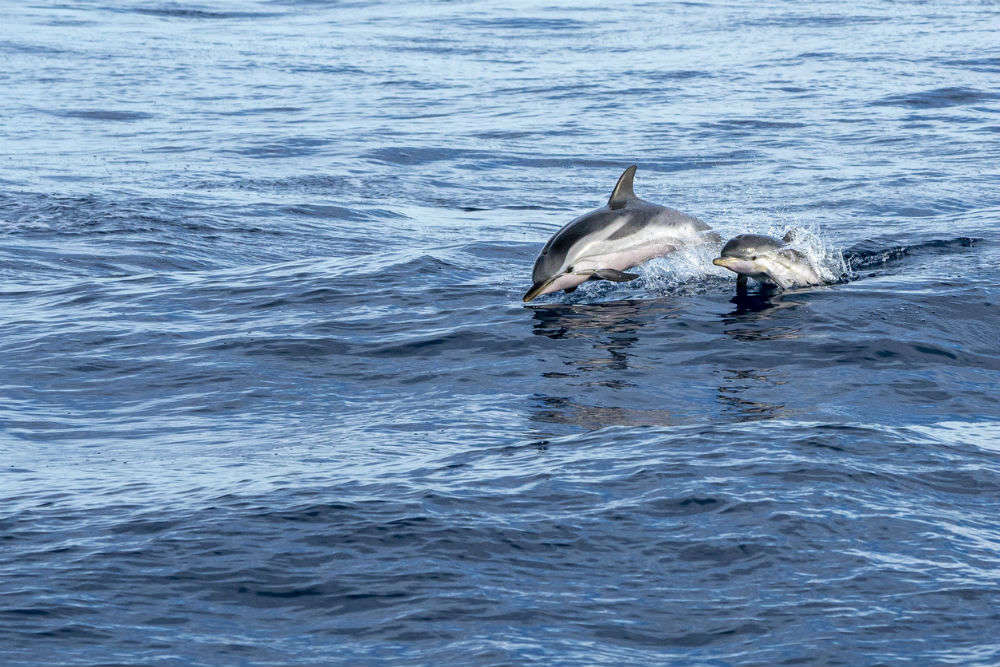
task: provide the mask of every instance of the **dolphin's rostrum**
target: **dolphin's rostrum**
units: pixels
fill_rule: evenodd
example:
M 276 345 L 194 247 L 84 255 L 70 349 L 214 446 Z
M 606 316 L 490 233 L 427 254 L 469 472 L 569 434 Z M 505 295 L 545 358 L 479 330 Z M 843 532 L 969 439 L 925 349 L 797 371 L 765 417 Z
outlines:
M 720 240 L 705 223 L 673 209 L 639 199 L 634 193 L 633 180 L 637 166 L 631 165 L 620 176 L 607 205 L 578 217 L 559 230 L 545 245 L 535 263 L 533 273 L 533 285 L 522 298 L 526 303 L 541 295 L 562 290 L 571 292 L 587 280 L 631 281 L 639 277 L 624 270 L 672 252 L 682 245 L 704 242 L 706 238 Z
M 783 289 L 823 284 L 826 282 L 819 274 L 806 255 L 788 246 L 793 236 L 790 231 L 782 240 L 768 236 L 753 234 L 738 235 L 727 242 L 720 252 L 720 256 L 712 261 L 715 265 L 724 267 L 738 274 L 737 289 L 745 292 L 748 276 L 763 284 L 775 285 Z

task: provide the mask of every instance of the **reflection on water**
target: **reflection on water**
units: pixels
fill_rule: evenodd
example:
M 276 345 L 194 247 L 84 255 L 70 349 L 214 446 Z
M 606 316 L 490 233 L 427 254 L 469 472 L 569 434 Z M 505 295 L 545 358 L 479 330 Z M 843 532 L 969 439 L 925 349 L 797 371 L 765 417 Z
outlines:
M 607 369 L 619 371 L 629 368 L 629 350 L 639 339 L 637 331 L 651 322 L 675 311 L 675 307 L 659 301 L 630 301 L 590 304 L 559 304 L 531 307 L 535 320 L 533 333 L 555 339 L 565 339 L 580 338 L 593 339 L 593 349 L 600 353 L 595 356 L 577 358 L 567 362 L 582 372 Z M 599 384 L 611 387 L 631 386 L 619 378 L 602 380 Z
M 761 399 L 760 394 L 768 393 L 786 383 L 785 373 L 769 368 L 750 368 L 746 369 L 726 369 L 721 372 L 721 383 L 717 390 L 717 397 L 728 419 L 740 422 L 771 419 L 789 416 L 783 404 L 772 404 Z M 735 310 L 722 316 L 723 333 L 740 342 L 770 341 L 799 338 L 800 326 L 777 325 L 770 319 L 781 311 L 798 307 L 802 303 L 785 299 L 779 290 L 763 288 L 759 292 L 738 294 L 730 301 L 736 305 Z
M 780 418 L 789 416 L 783 405 L 776 405 L 760 400 L 754 393 L 773 389 L 787 383 L 784 374 L 771 369 L 749 369 L 745 370 L 727 369 L 722 372 L 722 381 L 717 391 L 718 400 L 723 406 L 723 411 L 728 420 L 743 422 Z
M 751 293 L 738 291 L 736 295 L 729 301 L 736 305 L 736 310 L 729 314 L 734 316 L 749 313 L 766 311 L 776 307 L 775 300 L 779 305 L 781 302 L 781 292 L 774 288 L 762 285 L 760 291 Z
M 543 368 L 541 376 L 549 379 L 580 378 L 571 384 L 582 392 L 593 392 L 594 400 L 600 400 L 600 389 L 620 390 L 634 388 L 634 384 L 626 379 L 625 372 L 630 370 L 632 355 L 630 351 L 641 339 L 640 329 L 675 312 L 677 307 L 664 301 L 628 301 L 588 304 L 557 304 L 530 307 L 535 318 L 533 333 L 553 339 L 576 339 L 589 342 L 582 351 L 579 345 L 569 349 L 569 357 L 562 362 L 572 370 Z M 540 397 L 539 410 L 530 418 L 536 422 L 573 425 L 588 430 L 617 425 L 632 426 L 671 424 L 675 422 L 670 412 L 658 409 L 640 409 L 586 405 L 564 397 Z
M 536 395 L 537 405 L 529 419 L 537 423 L 570 425 L 588 430 L 614 426 L 675 425 L 691 418 L 684 410 L 678 412 L 666 396 L 661 398 L 647 392 L 637 397 L 620 391 L 634 389 L 637 385 L 630 380 L 649 366 L 649 333 L 640 330 L 657 331 L 657 324 L 679 316 L 678 306 L 663 300 L 646 301 L 630 300 L 617 302 L 590 304 L 555 304 L 529 307 L 534 317 L 533 334 L 557 340 L 576 340 L 576 345 L 568 345 L 560 355 L 561 366 L 539 368 L 540 375 L 546 379 L 564 382 L 572 395 Z M 732 366 L 717 371 L 715 393 L 723 421 L 740 422 L 784 418 L 790 415 L 783 402 L 770 402 L 764 396 L 782 396 L 788 376 L 782 370 L 753 367 L 753 354 L 740 354 L 741 359 Z M 740 348 L 752 343 L 794 339 L 800 337 L 802 324 L 798 316 L 782 317 L 803 305 L 778 291 L 767 290 L 734 297 L 731 301 L 737 308 L 721 316 L 721 325 L 708 326 L 709 331 L 720 331 L 737 342 Z
M 596 333 L 619 334 L 630 334 L 666 313 L 675 312 L 677 308 L 662 301 L 649 301 L 627 300 L 623 301 L 588 304 L 555 304 L 535 306 L 527 306 L 533 313 L 535 320 L 534 333 L 556 339 L 582 337 L 589 337 Z
M 800 334 L 800 327 L 775 326 L 767 320 L 782 310 L 795 308 L 804 305 L 800 302 L 787 300 L 779 291 L 763 290 L 757 293 L 737 295 L 730 301 L 736 305 L 736 309 L 722 316 L 722 321 L 725 326 L 723 332 L 737 340 L 747 341 L 797 338 Z
M 611 426 L 664 426 L 673 424 L 677 421 L 669 410 L 657 409 L 641 409 L 585 405 L 564 397 L 542 397 L 540 401 L 539 409 L 529 418 L 533 421 L 547 423 L 572 425 L 588 430 L 593 430 Z

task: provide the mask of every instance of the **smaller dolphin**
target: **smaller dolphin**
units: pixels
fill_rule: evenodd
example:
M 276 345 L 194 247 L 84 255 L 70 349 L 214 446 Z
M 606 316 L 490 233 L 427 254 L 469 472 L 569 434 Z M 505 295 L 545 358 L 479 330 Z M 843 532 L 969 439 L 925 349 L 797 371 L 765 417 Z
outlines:
M 669 253 L 684 245 L 704 242 L 707 238 L 718 242 L 722 239 L 711 232 L 709 226 L 697 219 L 672 209 L 639 199 L 634 193 L 633 184 L 636 165 L 632 165 L 622 173 L 606 205 L 574 219 L 558 231 L 545 245 L 535 263 L 533 271 L 533 285 L 522 298 L 526 303 L 541 295 L 562 290 L 570 293 L 587 280 L 632 281 L 640 276 L 624 270 Z
M 739 235 L 728 241 L 722 249 L 719 257 L 713 260 L 713 264 L 724 267 L 738 274 L 737 289 L 745 293 L 748 276 L 762 283 L 775 285 L 782 289 L 823 284 L 827 282 L 821 277 L 805 255 L 786 245 L 793 239 L 790 232 L 781 240 L 772 237 L 754 234 Z

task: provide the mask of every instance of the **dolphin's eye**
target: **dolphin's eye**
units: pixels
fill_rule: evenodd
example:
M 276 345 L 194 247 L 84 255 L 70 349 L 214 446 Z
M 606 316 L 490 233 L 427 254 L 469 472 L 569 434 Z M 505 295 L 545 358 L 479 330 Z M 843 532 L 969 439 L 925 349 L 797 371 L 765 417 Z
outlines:
M 755 255 L 751 257 L 751 261 L 755 261 L 757 260 L 757 256 Z
M 568 273 L 572 273 L 574 269 L 574 267 L 572 266 L 568 266 L 565 272 Z

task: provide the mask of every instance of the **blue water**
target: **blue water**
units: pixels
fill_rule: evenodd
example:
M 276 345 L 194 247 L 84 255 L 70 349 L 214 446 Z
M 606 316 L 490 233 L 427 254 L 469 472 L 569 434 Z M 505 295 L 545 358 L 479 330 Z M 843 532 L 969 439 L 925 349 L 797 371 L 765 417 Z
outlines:
M 994 665 L 1000 663 L 1000 88 L 1000 6 L 991 2 L 512 3 L 262 1 L 199 4 L 124 0 L 0 2 L 0 426 L 0 665 Z M 703 219 L 723 235 L 803 230 L 849 279 L 831 286 L 734 300 L 735 282 L 704 250 L 651 261 L 632 284 L 593 283 L 523 305 L 534 256 L 564 222 L 605 202 L 621 170 L 636 163 L 638 195 Z

